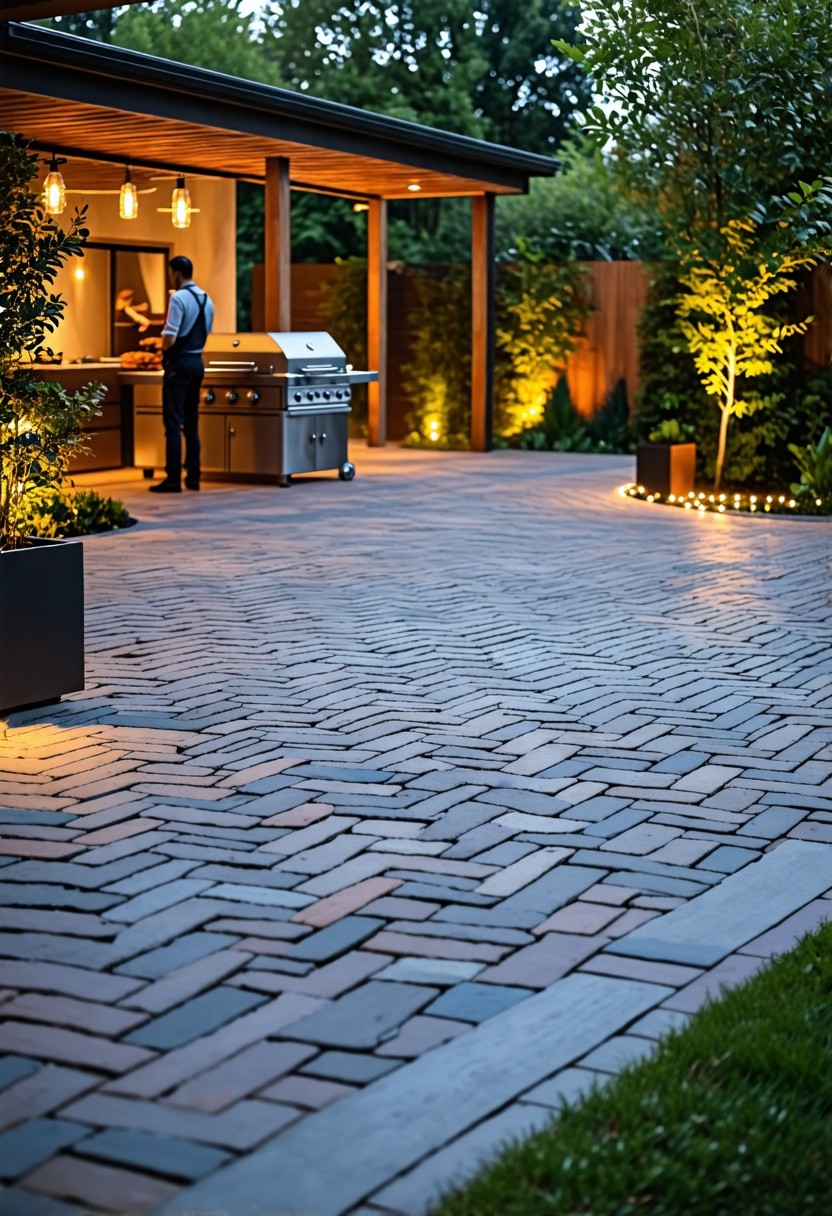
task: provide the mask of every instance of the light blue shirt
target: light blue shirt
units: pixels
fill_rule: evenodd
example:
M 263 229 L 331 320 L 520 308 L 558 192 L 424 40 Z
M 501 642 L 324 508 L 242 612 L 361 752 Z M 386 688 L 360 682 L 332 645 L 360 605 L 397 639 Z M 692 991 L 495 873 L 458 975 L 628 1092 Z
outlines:
M 167 315 L 162 333 L 175 339 L 180 332 L 187 335 L 197 319 L 199 311 L 199 301 L 205 296 L 205 313 L 206 329 L 209 334 L 213 330 L 214 308 L 211 298 L 194 283 L 193 290 L 189 287 L 184 287 L 176 291 L 170 296 Z M 185 354 L 201 354 L 201 348 L 181 352 Z

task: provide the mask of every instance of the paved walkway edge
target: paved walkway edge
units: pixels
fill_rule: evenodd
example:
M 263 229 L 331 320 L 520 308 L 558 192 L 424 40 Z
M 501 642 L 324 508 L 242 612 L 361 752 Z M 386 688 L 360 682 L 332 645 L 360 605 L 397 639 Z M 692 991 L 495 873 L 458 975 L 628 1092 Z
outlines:
M 270 1216 L 338 1216 L 424 1157 L 516 1098 L 522 1092 L 575 1060 L 670 995 L 672 990 L 658 985 L 575 973 L 493 1019 L 466 1035 L 431 1051 L 405 1067 L 296 1125 L 246 1158 L 179 1194 L 160 1210 L 169 1213 L 266 1213 Z
M 711 967 L 832 887 L 832 846 L 790 840 L 712 889 L 606 947 L 607 952 L 648 959 Z

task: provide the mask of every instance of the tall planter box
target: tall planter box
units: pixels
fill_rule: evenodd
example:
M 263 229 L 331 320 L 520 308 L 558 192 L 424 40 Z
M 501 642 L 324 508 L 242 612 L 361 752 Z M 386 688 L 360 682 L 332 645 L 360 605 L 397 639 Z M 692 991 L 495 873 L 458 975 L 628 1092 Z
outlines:
M 648 491 L 666 496 L 672 494 L 678 496 L 686 495 L 693 490 L 696 459 L 696 443 L 669 444 L 659 443 L 638 444 L 637 452 L 636 473 L 637 483 Z
M 24 548 L 0 552 L 0 712 L 58 701 L 63 694 L 84 689 L 84 620 L 83 545 L 77 541 L 32 539 Z

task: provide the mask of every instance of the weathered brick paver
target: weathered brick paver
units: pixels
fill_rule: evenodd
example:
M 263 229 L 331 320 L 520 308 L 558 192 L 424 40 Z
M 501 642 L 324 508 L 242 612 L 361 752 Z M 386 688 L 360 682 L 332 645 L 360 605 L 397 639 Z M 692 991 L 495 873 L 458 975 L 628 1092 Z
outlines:
M 485 456 L 357 450 L 360 478 L 347 486 L 328 476 L 292 488 L 212 486 L 175 502 L 151 500 L 138 479 L 113 487 L 143 522 L 133 531 L 86 540 L 88 688 L 60 705 L 13 716 L 0 734 L 0 1101 L 0 1210 L 72 1213 L 175 1210 L 233 1216 L 268 1205 L 264 1180 L 279 1178 L 282 1204 L 307 1216 L 418 1213 L 508 1136 L 540 1126 L 558 1104 L 637 1058 L 723 986 L 739 982 L 832 914 L 832 653 L 828 575 L 832 531 L 825 522 L 717 517 L 647 508 L 614 494 L 633 469 L 629 459 L 505 452 Z

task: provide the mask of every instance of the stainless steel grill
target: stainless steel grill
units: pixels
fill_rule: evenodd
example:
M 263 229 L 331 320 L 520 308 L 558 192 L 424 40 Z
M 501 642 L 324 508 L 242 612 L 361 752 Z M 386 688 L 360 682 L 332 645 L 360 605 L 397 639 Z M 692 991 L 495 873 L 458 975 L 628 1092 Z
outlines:
M 356 471 L 348 458 L 348 423 L 354 385 L 378 380 L 378 372 L 348 370 L 345 353 L 327 332 L 299 332 L 289 333 L 210 334 L 204 351 L 205 373 L 201 395 L 200 426 L 203 474 L 208 478 L 276 480 L 286 486 L 294 474 L 337 469 L 342 480 L 351 480 Z M 134 389 L 135 463 L 147 473 L 165 467 L 160 387 L 148 385 Z

